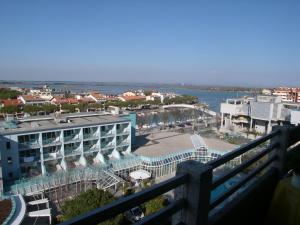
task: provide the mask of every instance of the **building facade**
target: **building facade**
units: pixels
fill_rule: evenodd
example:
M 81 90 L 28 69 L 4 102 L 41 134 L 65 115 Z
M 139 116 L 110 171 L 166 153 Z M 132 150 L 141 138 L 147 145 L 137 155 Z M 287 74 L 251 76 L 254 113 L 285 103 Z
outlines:
M 57 116 L 53 117 L 34 117 L 17 121 L 6 121 L 2 123 L 0 134 L 1 165 L 0 170 L 3 181 L 11 181 L 22 178 L 28 178 L 63 171 L 67 171 L 73 168 L 99 164 L 105 164 L 112 160 L 117 160 L 131 152 L 131 123 L 130 116 L 123 116 L 94 113 L 77 113 Z
M 231 130 L 232 131 L 254 131 L 262 134 L 270 132 L 272 128 L 272 126 L 276 125 L 289 124 L 291 121 L 291 112 L 295 109 L 299 108 L 300 105 L 295 103 L 282 102 L 281 97 L 269 96 L 258 96 L 254 98 L 242 99 L 228 99 L 225 103 L 221 103 L 221 131 Z

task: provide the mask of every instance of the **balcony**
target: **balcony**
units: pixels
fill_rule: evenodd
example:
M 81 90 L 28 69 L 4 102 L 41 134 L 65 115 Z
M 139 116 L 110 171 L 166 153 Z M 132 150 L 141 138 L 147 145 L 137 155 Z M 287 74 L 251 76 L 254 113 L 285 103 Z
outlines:
M 112 142 L 102 142 L 101 145 L 101 149 L 105 149 L 112 148 L 114 147 L 114 143 Z
M 61 144 L 61 142 L 59 138 L 50 138 L 48 139 L 44 139 L 43 142 L 43 146 L 46 146 L 59 145 Z
M 129 145 L 129 142 L 127 138 L 125 139 L 121 139 L 117 140 L 117 146 L 122 146 Z
M 84 141 L 83 144 L 83 149 L 85 153 L 89 153 L 96 152 L 100 150 L 98 145 L 97 142 L 98 141 Z
M 64 155 L 67 156 L 76 155 L 80 155 L 82 153 L 82 149 L 81 149 L 79 144 L 75 144 L 71 143 L 73 144 L 65 144 L 64 149 Z
M 31 141 L 20 143 L 19 144 L 19 149 L 29 149 L 40 148 L 39 142 L 36 140 L 35 141 Z
M 97 132 L 95 133 L 87 133 L 83 134 L 83 139 L 86 140 L 92 140 L 99 139 L 99 136 Z
M 44 153 L 44 161 L 53 160 L 58 159 L 62 157 L 62 155 L 60 151 L 55 151 L 57 152 Z
M 101 131 L 101 137 L 109 137 L 114 136 L 114 134 L 113 130 L 108 130 L 106 131 Z
M 97 208 L 87 213 L 74 218 L 61 224 L 62 225 L 89 224 L 97 224 L 127 211 L 169 191 L 174 190 L 174 199 L 165 207 L 154 213 L 143 218 L 138 224 L 156 224 L 169 218 L 172 224 L 205 225 L 237 224 L 250 225 L 257 224 L 261 225 L 264 224 L 265 216 L 269 207 L 273 192 L 278 182 L 286 173 L 286 158 L 297 151 L 300 151 L 300 126 L 298 127 L 275 127 L 271 133 L 238 148 L 216 159 L 205 164 L 200 163 L 196 161 L 187 161 L 178 165 L 175 177 L 154 185 L 137 193 L 119 199 L 103 207 Z M 225 190 L 217 196 L 213 198 L 212 193 L 215 189 L 225 184 L 231 179 L 244 172 L 237 182 Z M 249 157 L 240 164 L 232 168 L 224 170 L 224 166 L 236 158 L 249 152 L 253 153 Z M 222 173 L 217 173 L 221 168 L 223 168 Z M 255 147 L 256 151 L 252 151 Z
M 64 140 L 65 144 L 67 142 L 74 142 L 79 141 L 80 137 L 79 139 L 79 134 L 74 134 L 72 135 L 66 136 L 65 135 Z
M 117 135 L 122 134 L 129 134 L 130 130 L 129 124 L 125 125 L 121 124 L 119 128 L 117 128 Z
M 38 156 L 27 156 L 25 157 L 20 157 L 19 160 L 20 158 L 20 163 L 32 163 L 37 161 L 41 158 Z

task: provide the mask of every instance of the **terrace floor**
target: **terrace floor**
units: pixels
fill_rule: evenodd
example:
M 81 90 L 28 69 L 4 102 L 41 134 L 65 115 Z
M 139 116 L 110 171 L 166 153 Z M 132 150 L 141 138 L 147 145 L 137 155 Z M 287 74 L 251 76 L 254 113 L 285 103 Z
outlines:
M 191 139 L 191 134 L 186 133 L 170 132 L 160 132 L 156 133 L 138 136 L 136 139 L 136 146 L 140 146 L 133 152 L 139 155 L 148 156 L 153 157 L 166 155 L 175 152 L 187 149 L 191 149 L 194 148 Z M 209 149 L 212 149 L 220 151 L 228 151 L 236 148 L 236 145 L 231 144 L 219 139 L 210 137 L 206 138 L 203 137 L 204 140 Z

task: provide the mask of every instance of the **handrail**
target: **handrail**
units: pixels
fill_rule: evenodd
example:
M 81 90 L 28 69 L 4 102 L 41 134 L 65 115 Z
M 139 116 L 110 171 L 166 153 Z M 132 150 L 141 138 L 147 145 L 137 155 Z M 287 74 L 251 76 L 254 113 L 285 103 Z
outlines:
M 147 201 L 158 196 L 167 192 L 175 188 L 188 182 L 189 175 L 185 174 L 181 174 L 163 182 L 154 185 L 144 190 L 133 195 L 127 196 L 128 197 L 123 197 L 109 204 L 99 208 L 93 210 L 82 215 L 76 217 L 61 224 L 62 225 L 76 225 L 83 224 L 87 225 L 91 224 L 97 224 L 102 221 L 104 221 L 113 217 Z
M 252 171 L 239 182 L 231 187 L 228 191 L 224 193 L 215 200 L 210 204 L 210 209 L 212 209 L 214 208 L 225 200 L 231 195 L 244 185 L 246 183 L 250 180 L 265 168 L 277 158 L 277 156 L 275 155 L 273 155 L 266 161 L 258 167 Z
M 267 135 L 259 138 L 250 142 L 249 143 L 234 150 L 225 154 L 219 158 L 216 159 L 208 163 L 214 169 L 222 165 L 240 155 L 248 151 L 249 150 L 254 148 L 261 144 L 277 135 L 279 135 L 281 131 L 280 130 L 277 130 L 273 131 Z
M 278 143 L 275 143 L 270 146 L 266 148 L 256 155 L 249 159 L 245 162 L 241 164 L 232 170 L 229 171 L 222 176 L 218 178 L 214 181 L 212 183 L 212 189 L 214 189 L 228 180 L 243 170 L 269 153 L 275 148 L 278 146 Z
M 180 199 L 171 203 L 167 206 L 157 212 L 154 213 L 135 223 L 133 224 L 136 225 L 152 225 L 158 222 L 160 222 L 167 217 L 172 215 L 181 209 L 187 207 L 187 203 L 185 199 Z

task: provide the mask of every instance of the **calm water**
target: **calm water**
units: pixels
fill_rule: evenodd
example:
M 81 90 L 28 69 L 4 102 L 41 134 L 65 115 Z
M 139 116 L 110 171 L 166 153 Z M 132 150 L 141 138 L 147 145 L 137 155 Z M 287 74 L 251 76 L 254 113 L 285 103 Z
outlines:
M 231 92 L 209 91 L 193 89 L 186 88 L 183 86 L 179 87 L 175 87 L 163 85 L 143 84 L 111 84 L 107 83 L 77 82 L 0 82 L 1 85 L 11 86 L 15 86 L 27 88 L 34 87 L 40 87 L 45 84 L 47 84 L 51 87 L 56 89 L 69 90 L 73 92 L 85 92 L 94 90 L 109 94 L 119 94 L 123 92 L 128 90 L 135 89 L 158 90 L 164 92 L 174 92 L 180 94 L 184 94 L 197 96 L 201 102 L 208 104 L 211 110 L 219 112 L 220 108 L 220 103 L 224 101 L 228 98 L 235 98 L 244 96 L 249 95 L 249 93 L 243 92 Z

